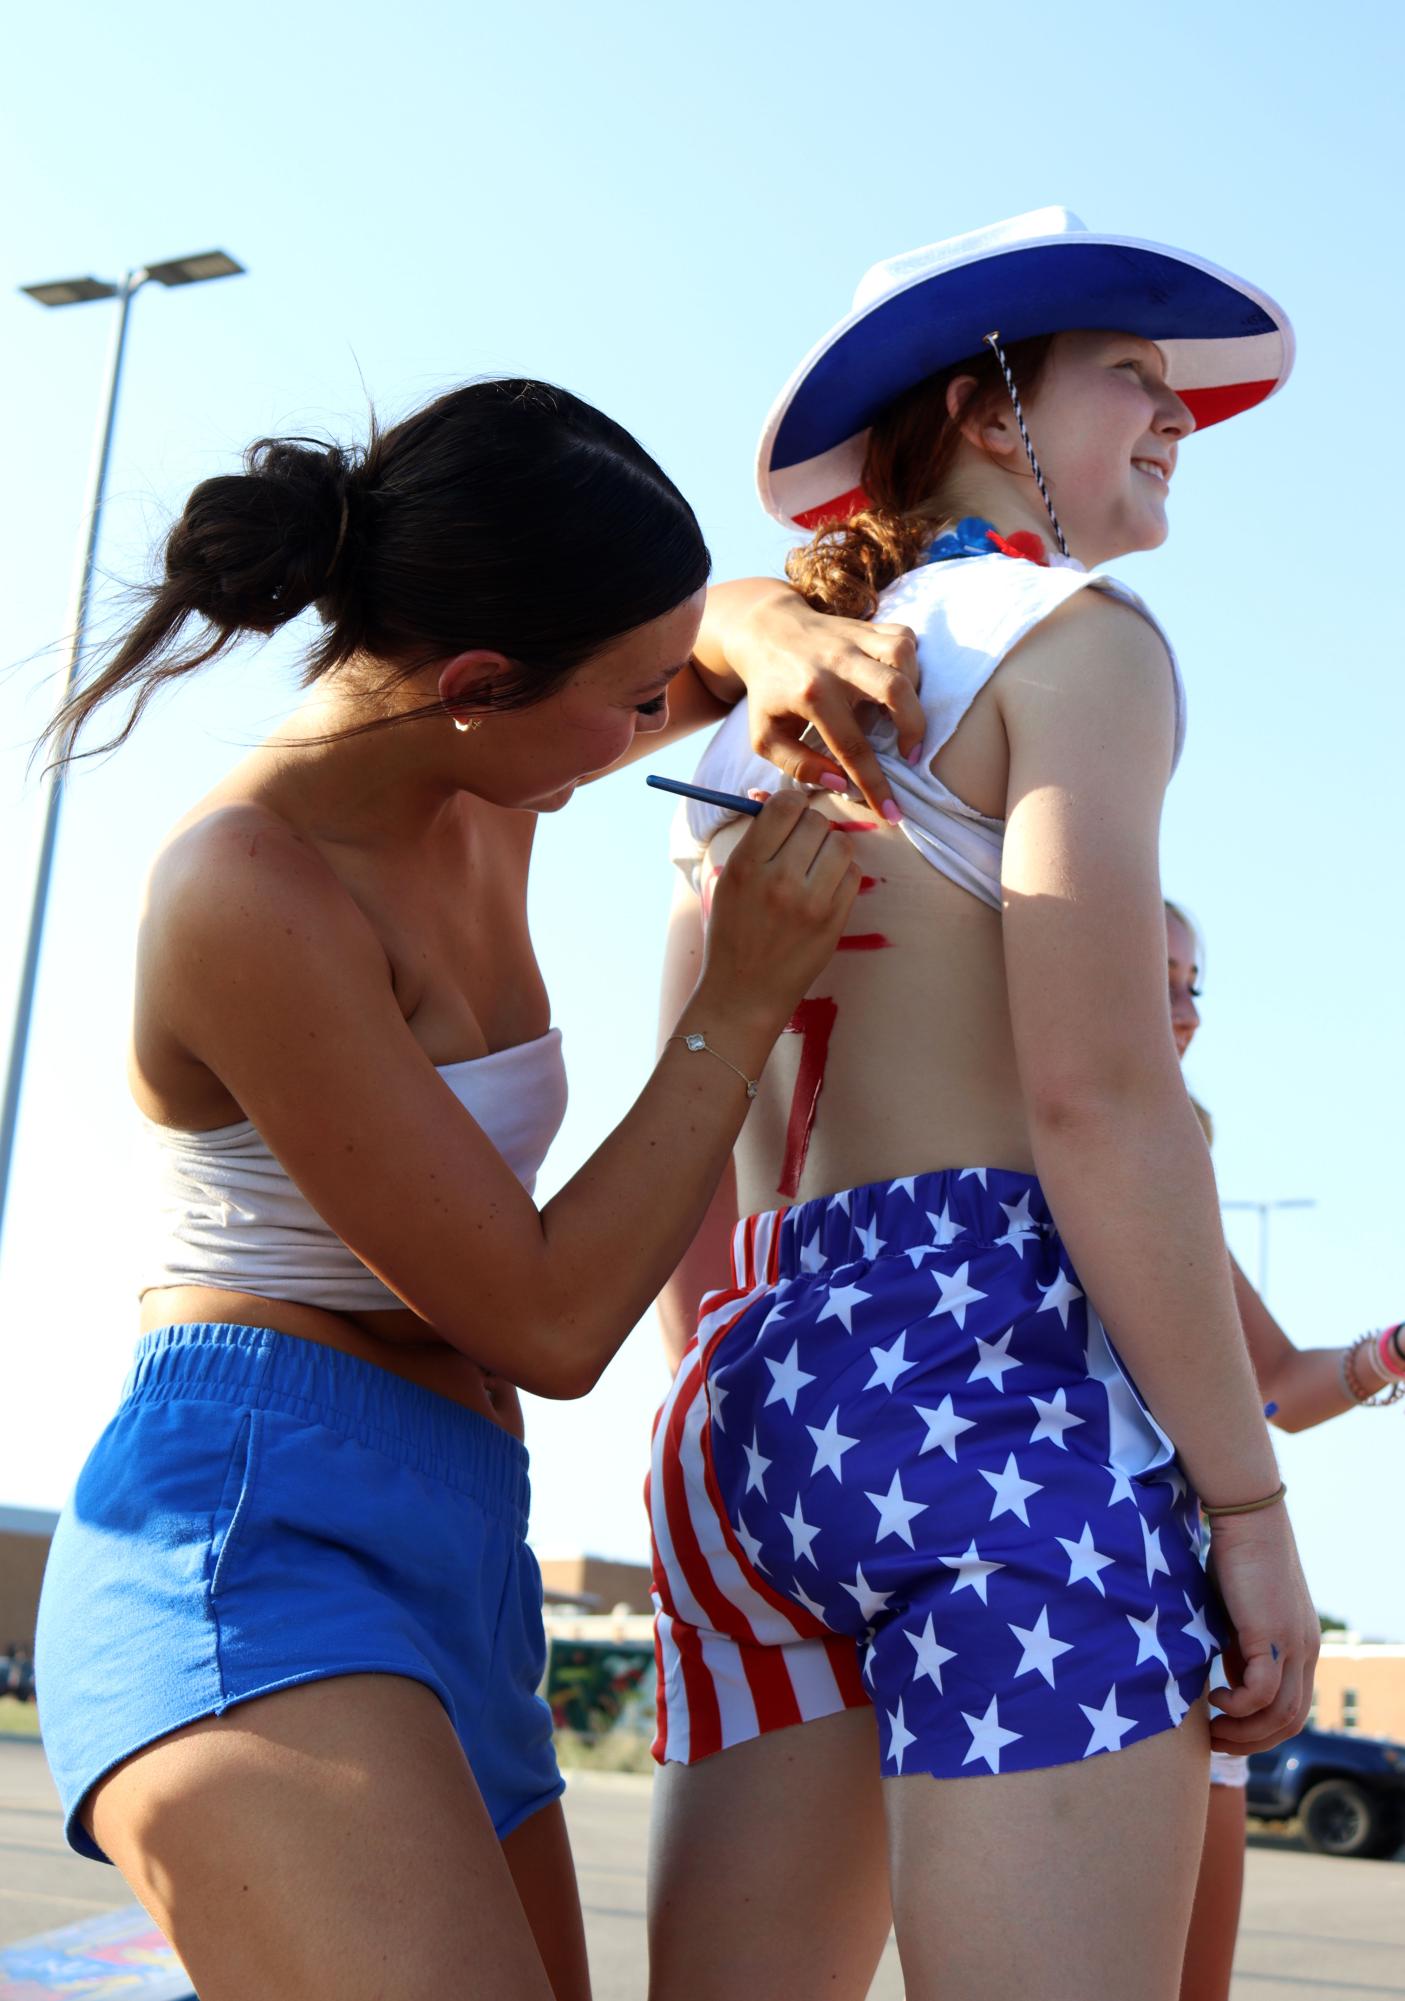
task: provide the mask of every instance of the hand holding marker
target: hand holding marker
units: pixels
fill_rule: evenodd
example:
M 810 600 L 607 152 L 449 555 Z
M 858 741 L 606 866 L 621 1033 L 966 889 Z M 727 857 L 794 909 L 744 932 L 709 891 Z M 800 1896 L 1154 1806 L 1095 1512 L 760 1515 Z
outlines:
M 646 784 L 657 789 L 724 808 L 753 817 L 758 816 L 762 810 L 762 802 L 734 794 L 651 774 L 646 777 Z

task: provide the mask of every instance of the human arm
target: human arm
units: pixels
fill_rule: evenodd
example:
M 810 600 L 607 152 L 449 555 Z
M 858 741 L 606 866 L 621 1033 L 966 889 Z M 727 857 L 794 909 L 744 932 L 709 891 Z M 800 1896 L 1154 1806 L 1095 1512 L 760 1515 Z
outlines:
M 1230 1262 L 1236 1301 L 1263 1403 L 1272 1409 L 1271 1421 L 1282 1430 L 1294 1433 L 1309 1429 L 1359 1406 L 1342 1384 L 1343 1347 L 1298 1349 L 1280 1326 L 1232 1256 Z M 1368 1357 L 1361 1366 L 1362 1383 L 1372 1388 L 1379 1387 Z
M 1174 727 L 1170 666 L 1159 636 L 1133 609 L 1086 592 L 1037 629 L 1001 667 L 996 686 L 1010 757 L 1003 865 L 1004 944 L 1015 1045 L 1036 1168 L 1082 1281 L 1205 1502 L 1228 1506 L 1271 1494 L 1278 1475 L 1237 1312 L 1209 1157 L 1178 1071 L 1167 1016 L 1164 927 L 1157 863 L 1160 806 L 1171 763 Z M 1216 1522 L 1215 1567 L 1246 1661 L 1243 1683 L 1218 1697 L 1217 1742 L 1240 1750 L 1290 1733 L 1305 1713 L 1316 1626 L 1282 1506 Z
M 146 1004 L 186 1054 L 220 1079 L 320 1217 L 435 1333 L 492 1372 L 546 1397 L 583 1395 L 651 1303 L 692 1239 L 748 1109 L 744 1084 L 718 1057 L 671 1042 L 632 1109 L 567 1185 L 539 1212 L 485 1134 L 448 1091 L 402 1019 L 379 939 L 315 851 L 270 817 L 239 810 L 214 816 L 170 853 L 159 874 L 144 969 Z M 757 1077 L 797 998 L 829 957 L 858 888 L 844 841 L 794 795 L 771 802 L 747 832 L 758 836 L 719 889 L 704 964 L 679 1018 L 747 1076 Z
M 921 745 L 926 723 L 916 694 L 917 668 L 915 639 L 907 627 L 845 619 L 814 611 L 792 587 L 775 579 L 751 578 L 711 586 L 692 660 L 670 685 L 668 727 L 638 736 L 620 764 L 626 765 L 722 717 L 745 696 L 748 704 L 752 743 L 757 752 L 800 785 L 823 786 L 827 777 L 842 782 L 830 789 L 857 788 L 876 812 L 893 798 L 855 712 L 867 703 L 890 711 L 903 755 Z M 800 740 L 812 726 L 835 755 L 830 757 Z
M 730 1241 L 738 1218 L 735 1164 L 729 1159 L 695 1237 L 661 1290 L 655 1306 L 670 1370 L 676 1371 L 696 1327 L 698 1302 L 706 1292 L 726 1285 L 730 1272 Z M 681 880 L 670 915 L 661 985 L 660 1047 L 697 981 L 703 959 L 704 931 L 700 898 Z

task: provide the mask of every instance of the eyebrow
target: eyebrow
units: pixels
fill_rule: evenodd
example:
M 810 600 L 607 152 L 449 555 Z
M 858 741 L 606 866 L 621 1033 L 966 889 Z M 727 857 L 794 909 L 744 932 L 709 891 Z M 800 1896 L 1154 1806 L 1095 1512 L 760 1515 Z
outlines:
M 691 664 L 691 655 L 688 660 L 664 670 L 645 685 L 643 692 L 657 689 L 661 690 L 669 685 L 673 679 Z

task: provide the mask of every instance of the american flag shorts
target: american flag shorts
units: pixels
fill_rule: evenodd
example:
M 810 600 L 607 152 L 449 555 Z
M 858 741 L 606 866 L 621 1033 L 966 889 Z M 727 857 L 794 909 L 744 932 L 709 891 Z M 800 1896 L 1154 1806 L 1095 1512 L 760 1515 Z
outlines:
M 732 1285 L 703 1299 L 698 1328 L 656 1422 L 649 1484 L 659 1682 L 657 1760 L 688 1763 L 770 1731 L 854 1706 L 877 1710 L 883 1773 L 951 1777 L 1042 1768 L 1113 1750 L 1176 1726 L 1203 1692 L 1220 1633 L 1199 1546 L 1197 1501 L 1078 1283 L 1036 1179 L 1001 1169 L 951 1170 L 877 1183 L 746 1219 L 732 1241 Z

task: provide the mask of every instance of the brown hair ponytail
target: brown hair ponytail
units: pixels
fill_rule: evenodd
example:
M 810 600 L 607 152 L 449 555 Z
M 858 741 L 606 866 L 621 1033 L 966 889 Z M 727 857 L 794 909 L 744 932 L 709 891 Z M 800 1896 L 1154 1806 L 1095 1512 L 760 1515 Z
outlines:
M 869 506 L 843 520 L 821 525 L 809 543 L 791 552 L 786 561 L 786 575 L 811 605 L 823 611 L 860 619 L 872 619 L 882 590 L 914 566 L 951 516 L 940 492 L 954 462 L 963 421 L 1006 396 L 1004 380 L 989 349 L 915 384 L 884 407 L 872 425 L 861 478 Z M 1053 337 L 1045 335 L 1010 344 L 1005 351 L 1023 395 L 1028 396 L 1037 385 Z M 946 408 L 950 382 L 965 375 L 975 379 L 954 419 Z

